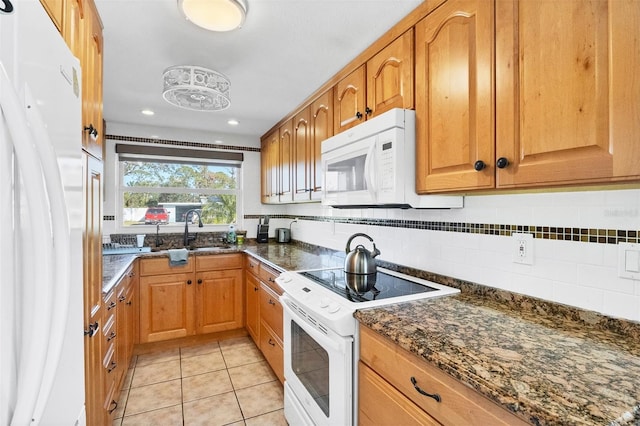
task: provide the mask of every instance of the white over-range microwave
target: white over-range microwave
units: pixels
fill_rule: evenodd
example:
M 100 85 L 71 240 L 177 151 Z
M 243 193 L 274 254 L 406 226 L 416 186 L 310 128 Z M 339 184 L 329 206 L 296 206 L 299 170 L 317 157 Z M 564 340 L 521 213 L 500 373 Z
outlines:
M 416 132 L 415 111 L 396 108 L 388 111 L 365 122 L 323 141 L 321 146 L 323 175 L 323 204 L 341 208 L 381 207 L 386 208 L 463 208 L 463 197 L 444 195 L 418 195 L 415 191 L 415 150 Z

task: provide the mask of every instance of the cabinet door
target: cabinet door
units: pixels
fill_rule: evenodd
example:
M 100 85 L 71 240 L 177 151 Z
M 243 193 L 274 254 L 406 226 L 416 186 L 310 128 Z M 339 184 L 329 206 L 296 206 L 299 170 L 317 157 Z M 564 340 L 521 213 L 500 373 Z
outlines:
M 323 180 L 323 175 L 321 159 L 321 142 L 333 135 L 333 91 L 329 90 L 315 100 L 310 107 L 310 176 L 311 200 L 321 200 Z
M 293 198 L 292 167 L 293 157 L 293 145 L 294 141 L 293 130 L 293 121 L 290 120 L 280 127 L 279 146 L 279 160 L 278 164 L 279 170 L 279 181 L 280 185 L 278 194 L 280 202 L 291 202 Z
M 193 273 L 177 273 L 164 275 L 140 277 L 140 342 L 144 343 L 171 339 L 191 335 L 195 333 L 194 320 L 194 292 Z
M 414 404 L 392 386 L 360 361 L 359 366 L 359 391 L 358 395 L 359 425 L 389 425 L 393 424 L 404 425 L 441 425 L 436 420 Z
M 414 30 L 410 29 L 386 47 L 367 62 L 366 67 L 367 79 L 366 83 L 367 99 L 366 107 L 371 110 L 370 116 L 373 117 L 393 108 L 413 109 L 414 105 L 414 60 Z
M 135 288 L 137 287 L 134 282 L 137 279 L 134 274 L 134 269 L 131 268 L 118 286 L 117 299 L 118 306 L 117 315 L 117 329 L 118 341 L 117 345 L 118 357 L 119 362 L 122 366 L 123 372 L 123 378 L 126 374 L 133 352 L 133 347 L 135 340 L 136 319 L 135 314 L 137 310 L 137 305 L 135 297 Z
M 82 27 L 84 23 L 83 18 L 82 0 L 65 0 L 64 3 L 63 34 L 65 41 L 72 52 L 77 58 L 83 58 L 84 53 L 83 49 L 84 45 L 82 41 Z M 81 65 L 84 65 L 84 61 L 81 59 Z
M 198 334 L 209 333 L 243 328 L 243 302 L 242 298 L 243 284 L 243 269 L 234 269 L 226 270 L 199 272 L 196 275 L 197 286 L 196 303 L 197 330 Z
M 416 153 L 416 191 L 420 193 L 487 188 L 494 188 L 494 160 L 493 63 L 493 2 L 482 0 L 449 0 L 416 25 L 416 112 L 417 130 Z M 486 167 L 477 172 L 474 167 L 477 161 L 482 161 Z
M 83 71 L 83 126 L 85 130 L 83 134 L 83 147 L 97 158 L 102 158 L 103 134 L 102 103 L 103 50 L 103 44 L 102 27 L 98 13 L 92 0 L 84 0 L 83 39 L 85 44 L 84 55 L 80 58 Z M 94 129 L 93 132 L 87 129 Z
M 640 48 L 637 42 L 637 29 L 640 24 L 640 9 L 637 2 L 612 1 L 578 1 L 542 2 L 534 0 L 509 1 L 497 1 L 496 48 L 497 156 L 508 160 L 509 166 L 497 171 L 497 187 L 538 186 L 562 183 L 579 183 L 610 180 L 615 176 L 625 178 L 639 174 L 640 147 L 637 142 L 640 120 L 638 109 L 640 89 L 632 78 L 640 63 Z
M 360 123 L 365 120 L 365 109 L 366 95 L 365 90 L 366 80 L 365 65 L 363 65 L 336 84 L 334 91 L 334 134 L 339 133 Z
M 44 7 L 51 19 L 54 23 L 58 30 L 62 32 L 62 28 L 63 16 L 64 7 L 63 0 L 39 0 Z
M 261 201 L 264 203 L 274 203 L 278 201 L 278 162 L 279 140 L 279 132 L 277 130 L 263 138 L 261 146 L 261 172 L 262 180 Z
M 245 286 L 245 300 L 246 326 L 247 330 L 257 345 L 260 345 L 259 329 L 260 331 L 260 313 L 259 309 L 260 295 L 260 283 L 256 276 L 250 273 L 246 273 Z
M 305 108 L 294 117 L 293 122 L 293 201 L 306 201 L 310 199 L 311 185 L 310 179 L 311 151 L 310 108 Z

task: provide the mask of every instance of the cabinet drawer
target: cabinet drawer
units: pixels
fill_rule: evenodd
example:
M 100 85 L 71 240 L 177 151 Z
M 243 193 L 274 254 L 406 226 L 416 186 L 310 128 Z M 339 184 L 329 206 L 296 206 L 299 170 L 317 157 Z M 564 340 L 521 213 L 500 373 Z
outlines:
M 437 426 L 439 423 L 409 400 L 386 381 L 363 363 L 359 361 L 359 400 L 358 405 L 360 426 L 373 425 L 420 425 Z
M 220 255 L 200 256 L 195 256 L 196 271 L 213 270 L 220 270 L 237 269 L 242 268 L 242 254 L 218 254 Z
M 272 334 L 272 332 L 262 321 L 261 325 L 260 336 L 260 348 L 265 358 L 282 384 L 284 382 L 284 356 L 283 347 L 280 340 Z
M 251 273 L 257 276 L 259 275 L 260 262 L 256 259 L 248 255 L 246 257 L 245 265 L 245 269 Z
M 279 302 L 278 295 L 269 287 L 265 283 L 261 283 L 260 300 L 260 312 L 261 318 L 273 331 L 280 340 L 282 340 L 283 334 L 283 309 L 281 303 Z
M 444 425 L 458 425 L 462 424 L 471 425 L 523 425 L 527 423 L 469 387 L 463 384 L 432 365 L 386 340 L 366 327 L 360 327 L 360 359 L 417 405 Z M 439 403 L 433 398 L 419 394 L 410 380 L 415 377 L 416 385 L 429 394 L 437 394 L 442 398 Z
M 193 256 L 189 256 L 188 260 L 186 265 L 170 266 L 169 261 L 169 257 L 163 257 L 141 259 L 140 266 L 140 275 L 144 276 L 151 275 L 155 275 L 193 272 Z
M 266 284 L 275 292 L 280 296 L 283 292 L 279 285 L 274 281 L 280 274 L 278 271 L 264 264 L 260 264 L 260 271 L 259 276 L 262 282 Z

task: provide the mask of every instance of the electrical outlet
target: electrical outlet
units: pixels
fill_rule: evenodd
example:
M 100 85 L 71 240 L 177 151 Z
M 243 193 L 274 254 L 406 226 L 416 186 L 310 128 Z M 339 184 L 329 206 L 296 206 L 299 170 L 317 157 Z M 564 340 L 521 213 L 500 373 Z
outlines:
M 534 243 L 533 234 L 525 233 L 512 233 L 513 255 L 513 263 L 532 265 L 533 263 Z

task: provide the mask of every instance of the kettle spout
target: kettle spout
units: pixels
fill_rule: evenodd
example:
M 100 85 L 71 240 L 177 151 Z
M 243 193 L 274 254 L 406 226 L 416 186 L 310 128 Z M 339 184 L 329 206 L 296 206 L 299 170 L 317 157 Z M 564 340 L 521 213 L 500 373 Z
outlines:
M 377 248 L 375 244 L 376 243 L 373 243 L 373 247 L 372 258 L 374 258 L 379 255 L 382 253 Z

